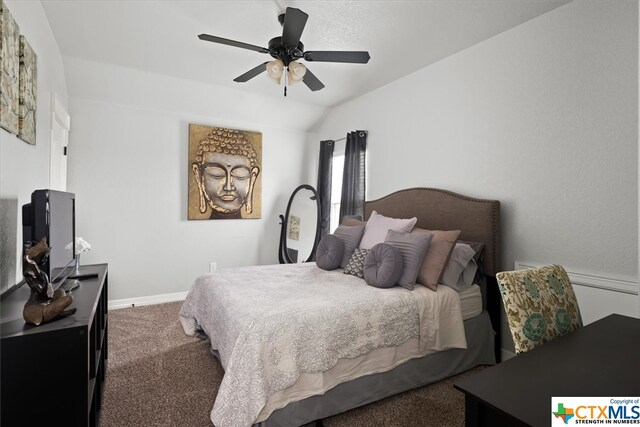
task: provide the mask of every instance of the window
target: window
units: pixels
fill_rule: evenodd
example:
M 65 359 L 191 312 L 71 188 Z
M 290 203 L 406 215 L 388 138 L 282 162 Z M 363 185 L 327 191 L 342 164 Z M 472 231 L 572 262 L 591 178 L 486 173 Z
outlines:
M 342 153 L 334 153 L 333 159 L 332 172 L 331 202 L 330 223 L 330 233 L 333 233 L 339 224 L 340 205 L 342 189 L 342 185 L 344 162 L 345 157 L 343 149 Z
M 334 142 L 332 159 L 331 177 L 324 175 L 322 184 L 328 193 L 327 185 L 329 180 L 331 185 L 331 196 L 329 212 L 323 212 L 323 232 L 333 232 L 339 226 L 341 212 L 348 214 L 356 214 L 362 217 L 365 187 L 365 159 L 367 132 L 362 131 L 349 132 L 347 137 Z M 353 189 L 347 194 L 342 195 L 343 177 L 346 172 L 349 182 L 353 181 Z M 350 156 L 348 165 L 346 161 L 346 152 L 347 138 L 350 142 Z M 327 162 L 330 151 L 323 151 L 323 161 Z M 343 197 L 345 201 L 345 206 L 341 206 Z M 329 218 L 325 218 L 328 213 Z M 326 203 L 324 209 L 327 209 Z

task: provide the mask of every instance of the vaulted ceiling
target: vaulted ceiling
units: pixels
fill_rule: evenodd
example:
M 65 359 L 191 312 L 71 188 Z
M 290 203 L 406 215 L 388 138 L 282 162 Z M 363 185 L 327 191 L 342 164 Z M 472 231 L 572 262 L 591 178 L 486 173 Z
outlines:
M 372 58 L 367 65 L 314 62 L 306 62 L 307 66 L 327 87 L 312 93 L 303 83 L 289 88 L 288 97 L 297 101 L 320 106 L 333 106 L 368 92 L 565 4 L 571 0 L 516 0 L 344 1 L 133 1 L 46 0 L 42 4 L 63 56 L 112 64 L 279 97 L 283 96 L 282 86 L 275 85 L 264 73 L 245 83 L 235 83 L 233 79 L 261 63 L 271 59 L 270 55 L 199 40 L 196 35 L 205 33 L 266 47 L 271 38 L 281 35 L 282 28 L 277 18 L 288 7 L 298 8 L 310 15 L 301 38 L 306 50 L 368 50 Z

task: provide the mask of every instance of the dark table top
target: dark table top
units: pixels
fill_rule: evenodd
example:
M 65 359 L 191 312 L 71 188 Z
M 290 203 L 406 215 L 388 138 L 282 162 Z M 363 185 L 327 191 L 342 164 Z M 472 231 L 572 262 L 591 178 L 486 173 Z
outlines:
M 0 335 L 3 339 L 76 327 L 87 327 L 91 322 L 92 317 L 95 312 L 97 300 L 96 295 L 101 292 L 105 274 L 107 274 L 107 264 L 93 264 L 81 266 L 81 274 L 97 274 L 97 277 L 80 280 L 80 286 L 70 293 L 74 296 L 74 301 L 69 308 L 78 308 L 75 314 L 37 326 L 28 324 L 23 320 L 23 308 L 29 297 L 30 289 L 26 284 L 15 290 L 0 302 Z
M 640 319 L 614 314 L 586 326 L 568 335 L 556 339 L 538 348 L 524 353 L 454 384 L 456 388 L 494 408 L 532 426 L 548 426 L 551 418 L 551 396 L 640 396 Z

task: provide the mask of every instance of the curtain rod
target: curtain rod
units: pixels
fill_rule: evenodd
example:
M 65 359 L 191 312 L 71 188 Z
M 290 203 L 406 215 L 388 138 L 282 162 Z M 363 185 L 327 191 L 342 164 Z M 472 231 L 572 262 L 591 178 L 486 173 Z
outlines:
M 344 140 L 348 139 L 346 138 L 348 137 L 341 137 L 343 138 L 333 140 L 334 142 L 338 142 Z M 359 136 L 361 137 L 365 135 L 368 132 L 366 131 L 360 131 L 360 132 Z

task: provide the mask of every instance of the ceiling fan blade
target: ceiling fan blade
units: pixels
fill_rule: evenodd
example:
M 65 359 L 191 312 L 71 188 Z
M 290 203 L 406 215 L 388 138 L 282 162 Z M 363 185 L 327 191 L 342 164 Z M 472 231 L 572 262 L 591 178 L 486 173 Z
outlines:
M 299 9 L 286 7 L 282 37 L 281 41 L 284 46 L 293 48 L 297 47 L 309 15 Z
M 304 53 L 304 59 L 307 61 L 331 62 L 352 63 L 360 63 L 364 64 L 368 63 L 370 56 L 367 51 L 309 51 Z
M 197 37 L 202 40 L 241 48 L 259 52 L 262 53 L 269 53 L 269 50 L 265 48 L 241 42 L 223 38 L 206 34 L 201 34 Z
M 313 91 L 317 91 L 322 89 L 325 87 L 323 83 L 307 68 L 303 78 L 303 82 Z
M 234 81 L 239 82 L 245 82 L 255 77 L 265 71 L 266 71 L 266 64 L 269 62 L 264 62 L 256 67 L 241 75 L 234 79 Z

